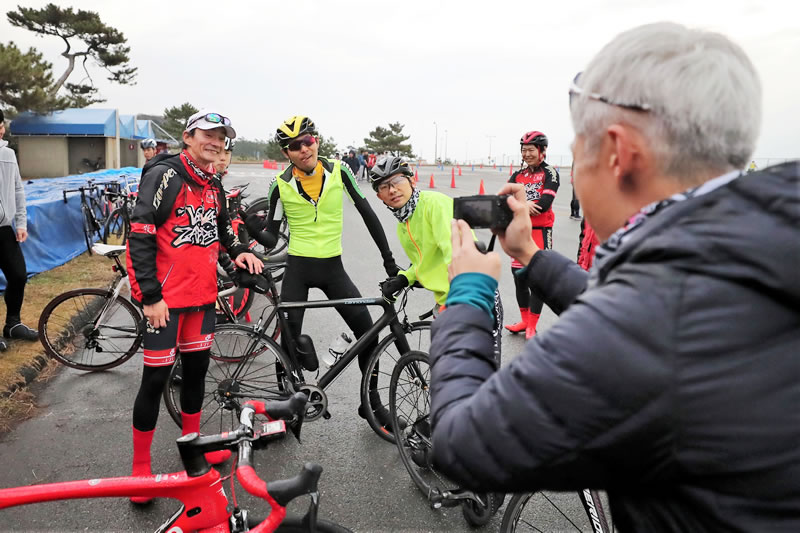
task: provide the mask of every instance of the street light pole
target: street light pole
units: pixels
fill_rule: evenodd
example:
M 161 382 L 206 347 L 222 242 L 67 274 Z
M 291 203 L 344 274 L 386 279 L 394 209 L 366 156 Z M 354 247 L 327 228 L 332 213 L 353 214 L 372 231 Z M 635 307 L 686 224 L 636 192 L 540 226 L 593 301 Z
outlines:
M 445 133 L 445 147 L 444 156 L 445 162 L 447 159 L 447 145 L 448 131 L 446 128 Z
M 437 122 L 434 121 L 435 129 L 435 147 L 434 164 L 436 164 L 438 159 L 438 126 Z
M 488 135 L 485 137 L 488 137 L 489 141 L 489 153 L 488 160 L 489 158 L 489 163 L 491 163 L 491 147 L 492 139 L 496 136 L 492 135 Z

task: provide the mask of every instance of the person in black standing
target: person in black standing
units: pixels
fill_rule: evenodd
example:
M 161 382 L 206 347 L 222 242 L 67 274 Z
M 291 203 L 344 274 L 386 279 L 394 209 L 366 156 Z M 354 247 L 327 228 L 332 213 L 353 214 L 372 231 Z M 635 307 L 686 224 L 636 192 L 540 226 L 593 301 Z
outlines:
M 0 268 L 6 278 L 7 285 L 4 294 L 6 309 L 6 320 L 2 335 L 6 339 L 33 341 L 38 340 L 38 332 L 22 323 L 20 316 L 27 276 L 26 264 L 20 244 L 28 238 L 25 196 L 24 189 L 14 151 L 8 147 L 8 142 L 3 139 L 5 132 L 4 114 L 0 109 Z M 6 340 L 0 338 L 0 351 L 6 350 L 8 346 Z

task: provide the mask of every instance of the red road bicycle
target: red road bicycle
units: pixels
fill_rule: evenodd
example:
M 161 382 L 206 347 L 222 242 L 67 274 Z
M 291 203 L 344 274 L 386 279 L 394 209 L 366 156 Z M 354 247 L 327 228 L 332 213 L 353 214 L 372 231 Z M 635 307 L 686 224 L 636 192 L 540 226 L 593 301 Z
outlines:
M 264 402 L 255 401 L 247 402 L 242 409 L 239 427 L 232 431 L 205 437 L 193 432 L 176 440 L 185 471 L 166 474 L 95 479 L 0 489 L 0 508 L 58 500 L 110 497 L 170 498 L 180 500 L 182 506 L 157 529 L 157 533 L 187 533 L 191 531 L 223 533 L 251 531 L 256 533 L 293 532 L 345 533 L 349 530 L 331 522 L 317 518 L 319 495 L 317 486 L 322 470 L 320 465 L 306 463 L 298 477 L 267 483 L 259 477 L 252 465 L 252 451 L 266 447 L 268 442 L 285 434 L 287 420 L 294 435 L 299 438 L 306 401 L 304 394 L 298 393 L 287 400 Z M 236 504 L 233 477 L 234 470 L 241 485 L 251 494 L 266 500 L 272 509 L 265 520 L 255 519 Z M 230 476 L 233 506 L 229 502 L 223 486 L 225 478 L 206 461 L 204 453 L 224 449 L 239 452 Z M 305 517 L 286 516 L 286 507 L 290 501 L 304 494 L 310 495 L 311 503 Z M 269 419 L 254 430 L 253 414 L 263 414 Z

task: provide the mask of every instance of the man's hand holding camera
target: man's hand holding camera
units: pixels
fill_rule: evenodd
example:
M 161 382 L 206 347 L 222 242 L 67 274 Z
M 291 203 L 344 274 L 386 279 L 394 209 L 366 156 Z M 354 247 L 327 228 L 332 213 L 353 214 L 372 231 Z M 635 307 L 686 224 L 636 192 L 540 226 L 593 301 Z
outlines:
M 485 254 L 478 250 L 470 226 L 462 219 L 451 221 L 451 239 L 452 247 L 451 262 L 448 268 L 449 277 L 450 281 L 459 274 L 467 272 L 480 272 L 499 280 L 501 268 L 501 261 L 498 253 L 490 252 Z

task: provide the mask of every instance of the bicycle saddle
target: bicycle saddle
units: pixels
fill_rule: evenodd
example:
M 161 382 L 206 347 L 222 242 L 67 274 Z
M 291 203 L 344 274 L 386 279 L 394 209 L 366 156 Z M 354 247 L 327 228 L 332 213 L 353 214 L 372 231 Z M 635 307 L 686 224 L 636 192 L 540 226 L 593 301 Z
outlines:
M 126 246 L 110 245 L 98 243 L 93 245 L 92 249 L 96 254 L 102 255 L 106 257 L 116 257 L 122 254 L 126 251 Z

